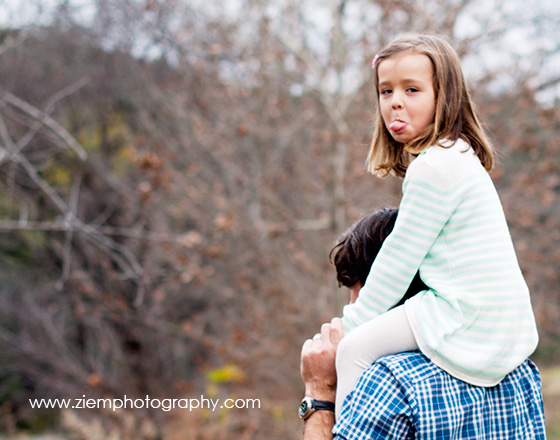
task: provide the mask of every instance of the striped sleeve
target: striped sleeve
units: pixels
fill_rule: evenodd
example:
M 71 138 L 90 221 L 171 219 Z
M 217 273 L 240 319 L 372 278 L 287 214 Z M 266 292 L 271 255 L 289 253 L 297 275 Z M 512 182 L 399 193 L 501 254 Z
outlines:
M 371 268 L 365 284 L 360 291 L 357 301 L 344 307 L 342 320 L 344 329 L 347 332 L 387 311 L 403 297 L 426 255 L 434 243 L 454 209 L 455 204 L 449 196 L 449 184 L 444 173 L 428 162 L 419 158 L 410 165 L 403 183 L 403 195 L 394 229 L 385 241 Z

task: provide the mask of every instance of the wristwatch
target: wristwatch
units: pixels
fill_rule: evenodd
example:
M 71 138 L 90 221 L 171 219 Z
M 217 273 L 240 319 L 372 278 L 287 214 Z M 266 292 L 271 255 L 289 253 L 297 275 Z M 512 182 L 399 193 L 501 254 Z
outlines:
M 304 397 L 299 408 L 299 417 L 304 420 L 308 419 L 315 411 L 320 410 L 326 410 L 334 412 L 335 410 L 335 404 L 332 402 L 315 400 L 314 398 L 308 397 Z

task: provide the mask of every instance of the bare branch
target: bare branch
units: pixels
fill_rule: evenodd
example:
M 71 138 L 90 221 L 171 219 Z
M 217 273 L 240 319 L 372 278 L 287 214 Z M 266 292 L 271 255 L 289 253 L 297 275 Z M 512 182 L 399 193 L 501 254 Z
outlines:
M 36 119 L 35 123 L 31 126 L 26 134 L 20 138 L 15 147 L 16 152 L 26 147 L 44 124 L 45 118 L 49 117 L 57 102 L 70 95 L 86 85 L 90 82 L 89 78 L 83 78 L 54 94 L 48 101 L 44 111 L 43 110 L 44 117 L 41 119 Z M 80 158 L 85 161 L 85 156 Z M 81 150 L 81 145 L 79 147 Z
M 540 92 L 547 89 L 554 87 L 560 83 L 560 76 L 555 78 L 554 78 L 547 80 L 547 81 L 540 84 L 534 88 L 535 92 Z
M 57 284 L 57 288 L 61 289 L 66 281 L 69 279 L 71 268 L 71 255 L 72 247 L 73 229 L 71 229 L 66 232 L 66 237 L 64 246 L 63 263 L 63 268 L 61 278 Z M 71 218 L 77 218 L 77 213 L 81 180 L 81 176 L 74 179 L 68 207 Z
M 71 134 L 53 119 L 42 111 L 33 106 L 10 93 L 4 90 L 0 95 L 1 100 L 12 105 L 28 115 L 42 123 L 56 135 L 69 147 L 77 153 L 78 157 L 82 160 L 86 160 L 87 156 L 87 152 L 83 148 Z
M 129 249 L 110 238 L 101 234 L 94 228 L 81 222 L 77 217 L 78 191 L 80 186 L 74 188 L 69 206 L 64 200 L 41 176 L 33 164 L 25 157 L 14 143 L 9 134 L 3 118 L 0 118 L 0 135 L 8 148 L 2 150 L 4 159 L 8 158 L 13 162 L 18 164 L 26 171 L 28 175 L 64 216 L 64 230 L 68 232 L 64 260 L 62 279 L 67 279 L 69 272 L 71 239 L 73 231 L 77 230 L 84 234 L 90 242 L 108 254 L 123 270 L 125 275 L 130 278 L 139 279 L 143 270 L 135 255 Z M 49 116 L 22 100 L 7 92 L 4 92 L 1 99 L 6 103 L 10 103 L 48 127 L 71 147 L 84 161 L 87 157 L 86 152 L 68 132 Z M 80 80 L 71 86 L 54 95 L 50 100 L 49 109 L 61 98 L 85 85 L 86 80 Z
M 161 233 L 148 231 L 136 228 L 114 227 L 95 224 L 87 224 L 86 226 L 96 231 L 100 234 L 117 237 L 123 237 L 154 242 L 161 243 L 180 243 L 184 238 L 186 233 L 177 234 Z M 80 228 L 73 222 L 69 222 L 65 220 L 55 221 L 30 221 L 22 219 L 18 220 L 8 220 L 2 219 L 0 222 L 0 231 L 4 231 L 27 230 L 31 231 L 74 232 L 81 232 Z

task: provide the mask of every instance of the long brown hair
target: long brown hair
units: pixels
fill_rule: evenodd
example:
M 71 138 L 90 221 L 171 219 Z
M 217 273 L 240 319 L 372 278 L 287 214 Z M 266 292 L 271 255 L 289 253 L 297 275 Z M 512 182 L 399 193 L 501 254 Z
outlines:
M 376 126 L 366 162 L 367 171 L 385 178 L 391 172 L 400 177 L 404 176 L 411 159 L 410 154 L 417 154 L 428 147 L 444 140 L 454 141 L 461 138 L 471 145 L 486 170 L 490 171 L 493 167 L 494 155 L 493 147 L 486 135 L 477 117 L 462 71 L 458 55 L 444 37 L 435 35 L 412 35 L 398 38 L 391 43 L 377 55 L 375 70 L 375 88 L 377 100 L 379 104 L 379 80 L 377 67 L 383 60 L 403 51 L 410 51 L 428 56 L 432 63 L 433 71 L 433 84 L 436 96 L 436 105 L 434 121 L 427 129 L 416 138 L 405 144 L 395 141 L 388 132 L 378 107 Z

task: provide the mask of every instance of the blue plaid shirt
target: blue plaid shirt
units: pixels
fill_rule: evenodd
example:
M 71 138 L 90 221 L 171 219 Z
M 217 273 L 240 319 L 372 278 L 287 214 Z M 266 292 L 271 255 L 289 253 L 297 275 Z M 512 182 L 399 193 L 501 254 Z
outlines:
M 494 388 L 486 388 L 473 386 L 452 377 L 434 365 L 418 351 L 383 357 L 363 374 L 355 390 L 346 398 L 340 419 L 332 431 L 336 439 L 343 440 L 364 439 L 481 440 L 513 440 L 546 439 L 540 374 L 535 364 L 528 359 Z

